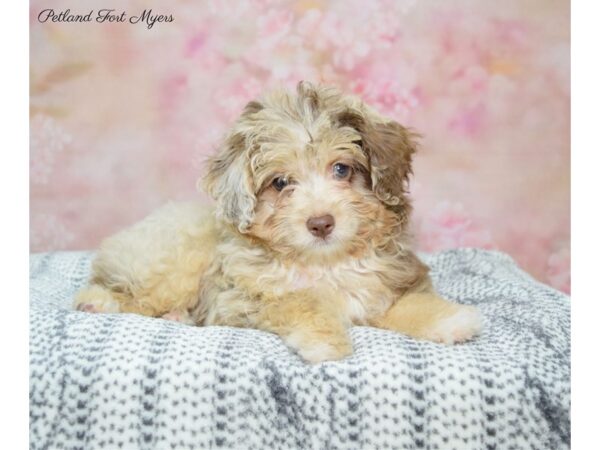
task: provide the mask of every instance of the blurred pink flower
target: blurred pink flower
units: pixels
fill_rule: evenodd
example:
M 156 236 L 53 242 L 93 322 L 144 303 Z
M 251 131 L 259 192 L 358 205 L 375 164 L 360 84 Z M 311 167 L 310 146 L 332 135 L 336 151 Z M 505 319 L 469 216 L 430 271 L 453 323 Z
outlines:
M 481 103 L 477 103 L 475 106 L 461 107 L 449 121 L 448 126 L 449 128 L 458 134 L 472 138 L 481 132 L 484 128 L 486 115 L 486 107 Z
M 285 85 L 290 79 L 316 79 L 313 60 L 314 56 L 305 44 L 306 40 L 298 33 L 297 21 L 293 13 L 288 10 L 278 10 L 274 9 L 268 11 L 257 20 L 255 27 L 249 27 L 246 31 L 247 45 L 244 51 L 240 56 L 245 64 L 248 72 L 264 74 L 265 81 L 270 85 L 283 83 Z
M 176 72 L 170 74 L 162 83 L 159 87 L 158 91 L 159 99 L 159 106 L 160 110 L 163 114 L 176 109 L 184 98 L 185 91 L 188 86 L 188 78 L 186 74 Z
M 53 170 L 56 159 L 60 153 L 64 151 L 71 142 L 72 138 L 54 119 L 48 116 L 39 114 L 33 117 L 30 124 L 30 178 L 33 183 L 40 184 L 46 184 L 49 180 Z
M 478 65 L 470 65 L 472 66 L 461 67 L 451 74 L 450 78 L 452 82 L 452 87 L 455 92 L 467 95 L 480 94 L 486 89 L 489 83 L 490 73 L 482 67 Z
M 266 43 L 276 42 L 286 37 L 290 33 L 294 18 L 293 12 L 287 9 L 271 9 L 259 16 L 257 22 L 258 34 L 257 38 Z
M 305 16 L 298 21 L 296 28 L 297 33 L 311 50 L 321 54 L 321 58 L 326 58 L 336 69 L 344 71 L 350 71 L 362 60 L 366 58 L 370 51 L 375 40 L 372 33 L 366 34 L 364 30 L 351 21 L 356 18 L 342 17 L 332 11 L 323 12 L 316 10 L 309 10 Z
M 466 247 L 493 248 L 494 246 L 490 231 L 484 228 L 473 220 L 465 210 L 461 203 L 451 203 L 446 201 L 438 204 L 429 214 L 422 217 L 420 226 L 417 233 L 419 246 L 423 251 L 434 251 L 451 248 Z
M 184 55 L 187 57 L 192 57 L 200 50 L 204 47 L 207 41 L 207 33 L 205 30 L 201 30 L 190 36 L 185 43 L 185 48 Z
M 31 213 L 30 222 L 30 246 L 33 248 L 39 248 L 58 249 L 67 248 L 74 240 L 74 236 L 71 230 L 69 230 L 61 218 L 53 214 L 39 213 Z
M 223 51 L 223 42 L 221 42 L 222 36 L 220 36 L 217 29 L 206 26 L 191 34 L 183 43 L 183 56 L 187 59 L 192 59 L 201 63 L 201 67 L 203 71 L 217 72 L 222 71 L 228 62 L 226 56 Z
M 351 84 L 351 88 L 354 93 L 360 96 L 368 103 L 377 109 L 382 113 L 390 116 L 402 122 L 408 120 L 412 113 L 420 104 L 419 90 L 416 88 L 410 89 L 401 85 L 398 81 L 392 80 L 359 79 Z
M 240 113 L 246 104 L 258 96 L 262 91 L 262 84 L 256 79 L 252 77 L 241 77 L 233 82 L 224 86 L 216 91 L 213 96 L 213 100 L 226 121 L 233 121 Z
M 362 65 L 355 69 L 349 84 L 350 89 L 382 113 L 400 121 L 407 121 L 422 104 L 422 91 L 419 85 L 419 78 L 414 68 L 409 66 L 392 61 L 385 61 L 378 60 L 370 64 Z
M 509 48 L 523 50 L 528 49 L 530 40 L 529 40 L 531 32 L 530 27 L 524 20 L 520 19 L 515 20 L 499 19 L 492 19 L 490 22 L 490 34 L 496 39 L 500 40 Z

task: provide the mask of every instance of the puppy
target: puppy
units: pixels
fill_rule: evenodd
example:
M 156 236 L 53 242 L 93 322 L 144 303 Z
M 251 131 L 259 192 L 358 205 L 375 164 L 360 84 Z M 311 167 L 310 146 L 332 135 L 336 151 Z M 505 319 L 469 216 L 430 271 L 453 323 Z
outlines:
M 411 250 L 408 230 L 411 205 L 406 193 L 416 138 L 407 128 L 382 116 L 356 98 L 333 89 L 300 82 L 295 93 L 277 91 L 247 105 L 209 165 L 203 185 L 216 202 L 214 211 L 194 204 L 168 204 L 136 224 L 104 241 L 93 263 L 91 283 L 76 296 L 75 308 L 89 312 L 134 313 L 182 321 L 189 324 L 252 327 L 277 334 L 306 361 L 313 363 L 344 358 L 353 352 L 348 330 L 353 323 L 391 330 L 419 339 L 449 344 L 467 341 L 481 331 L 482 321 L 477 309 L 443 300 L 434 290 L 426 267 Z

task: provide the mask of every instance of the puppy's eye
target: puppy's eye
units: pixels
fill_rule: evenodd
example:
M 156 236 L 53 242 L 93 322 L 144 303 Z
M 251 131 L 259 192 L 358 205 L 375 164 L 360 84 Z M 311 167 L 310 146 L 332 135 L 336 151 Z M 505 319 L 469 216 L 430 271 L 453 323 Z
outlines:
M 277 191 L 281 191 L 282 190 L 289 184 L 288 180 L 282 177 L 278 177 L 273 180 L 272 185 Z
M 332 169 L 334 176 L 338 179 L 342 180 L 346 179 L 351 175 L 352 171 L 351 167 L 347 165 L 341 163 L 338 163 L 334 164 Z

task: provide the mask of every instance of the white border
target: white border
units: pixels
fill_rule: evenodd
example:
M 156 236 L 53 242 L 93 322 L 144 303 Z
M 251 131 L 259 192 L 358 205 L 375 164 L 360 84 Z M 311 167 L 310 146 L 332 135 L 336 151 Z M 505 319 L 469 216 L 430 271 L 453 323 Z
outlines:
M 596 407 L 599 400 L 598 335 L 600 267 L 598 260 L 600 225 L 600 182 L 600 123 L 599 104 L 600 63 L 598 57 L 600 38 L 600 6 L 595 2 L 587 0 L 574 0 L 572 20 L 572 84 L 573 104 L 572 127 L 572 199 L 573 219 L 572 223 L 573 321 L 573 432 L 572 449 L 586 449 L 598 442 Z M 2 78 L 2 163 L 0 167 L 2 214 L 1 273 L 7 287 L 2 294 L 4 307 L 0 329 L 2 333 L 3 363 L 1 386 L 3 434 L 1 440 L 5 448 L 28 448 L 28 440 L 28 283 L 28 56 L 29 52 L 28 27 L 29 8 L 26 2 L 6 2 L 2 9 L 0 52 L 3 61 Z
M 2 407 L 2 446 L 6 448 L 28 448 L 28 382 L 29 378 L 28 357 L 28 233 L 29 228 L 28 199 L 28 96 L 28 3 L 18 1 L 3 5 L 0 17 L 0 54 L 2 58 L 0 105 L 2 110 L 2 138 L 0 170 L 0 202 L 2 213 L 0 220 L 1 226 L 0 239 L 0 267 L 3 307 L 0 322 L 0 329 L 3 354 L 0 387 L 0 395 Z
M 600 103 L 600 62 L 598 57 L 600 38 L 600 8 L 598 3 L 584 0 L 575 0 L 572 5 L 571 35 L 572 39 L 572 243 L 572 333 L 573 340 L 572 369 L 572 449 L 587 449 L 599 445 L 597 406 L 599 399 L 600 349 L 598 345 L 600 290 L 600 265 L 598 261 L 600 226 L 600 182 L 600 116 L 598 112 Z

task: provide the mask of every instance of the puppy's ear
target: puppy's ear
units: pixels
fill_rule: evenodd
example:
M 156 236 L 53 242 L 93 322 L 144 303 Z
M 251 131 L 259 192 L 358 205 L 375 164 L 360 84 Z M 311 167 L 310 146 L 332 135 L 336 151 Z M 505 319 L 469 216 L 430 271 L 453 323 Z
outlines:
M 234 128 L 233 132 L 228 135 L 216 155 L 208 159 L 208 169 L 202 181 L 203 186 L 207 193 L 215 199 L 217 206 L 217 215 L 227 222 L 237 227 L 240 232 L 244 233 L 251 224 L 254 218 L 254 211 L 256 200 L 250 167 L 250 151 L 246 136 L 243 132 Z M 251 101 L 246 107 L 237 124 L 263 109 L 262 103 Z
M 368 158 L 372 190 L 378 198 L 401 216 L 407 216 L 410 211 L 410 202 L 406 195 L 408 188 L 409 177 L 412 173 L 412 157 L 417 147 L 416 141 L 417 135 L 397 122 L 385 119 L 371 111 L 355 108 L 349 108 L 340 113 L 337 119 L 341 126 L 348 126 L 357 130 L 361 138 L 361 145 Z

